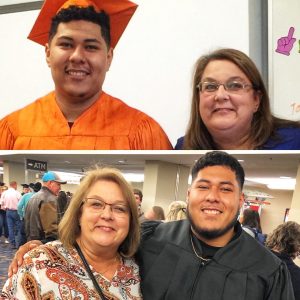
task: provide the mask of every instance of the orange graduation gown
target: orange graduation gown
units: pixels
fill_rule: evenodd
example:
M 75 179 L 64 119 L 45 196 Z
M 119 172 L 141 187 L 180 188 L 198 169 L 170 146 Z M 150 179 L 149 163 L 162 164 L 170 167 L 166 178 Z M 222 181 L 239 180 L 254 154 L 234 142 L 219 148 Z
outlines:
M 103 92 L 97 101 L 92 105 L 78 117 L 70 128 L 69 124 L 56 103 L 55 96 L 55 92 L 51 93 L 37 100 L 24 108 L 12 113 L 4 118 L 0 122 L 0 149 L 5 150 L 37 150 L 41 149 L 46 150 L 143 150 L 167 150 L 172 148 L 167 136 L 157 122 L 142 112 L 130 107 L 120 100 L 109 95 Z

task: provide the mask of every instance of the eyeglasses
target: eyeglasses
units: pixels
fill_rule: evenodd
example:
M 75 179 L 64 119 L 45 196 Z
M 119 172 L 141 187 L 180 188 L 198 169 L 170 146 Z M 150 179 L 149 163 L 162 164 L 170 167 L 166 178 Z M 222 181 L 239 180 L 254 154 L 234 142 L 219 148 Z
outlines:
M 129 214 L 129 209 L 127 205 L 123 204 L 109 204 L 102 200 L 94 198 L 87 198 L 82 202 L 86 204 L 87 208 L 94 212 L 99 212 L 97 213 L 104 211 L 106 205 L 110 206 L 110 210 L 114 216 L 123 217 Z
M 200 82 L 197 86 L 200 92 L 205 93 L 214 93 L 218 90 L 221 85 L 223 85 L 224 89 L 229 92 L 236 93 L 242 93 L 248 88 L 253 88 L 253 86 L 249 84 L 247 84 L 237 81 L 229 81 L 223 84 L 215 82 Z

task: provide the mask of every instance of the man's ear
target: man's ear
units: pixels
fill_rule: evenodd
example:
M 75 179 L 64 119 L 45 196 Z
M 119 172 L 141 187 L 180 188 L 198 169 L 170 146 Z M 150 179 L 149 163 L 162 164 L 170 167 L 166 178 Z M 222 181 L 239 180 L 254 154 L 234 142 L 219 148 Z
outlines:
M 239 202 L 239 208 L 241 209 L 244 203 L 245 197 L 243 192 L 241 192 Z
M 113 58 L 113 49 L 111 46 L 109 50 L 108 49 L 107 58 L 107 66 L 106 71 L 109 71 Z
M 46 61 L 49 68 L 51 64 L 50 63 L 50 47 L 49 43 L 46 43 L 45 46 L 45 51 Z
M 191 188 L 188 188 L 186 196 L 186 203 L 188 204 L 189 203 L 190 189 Z

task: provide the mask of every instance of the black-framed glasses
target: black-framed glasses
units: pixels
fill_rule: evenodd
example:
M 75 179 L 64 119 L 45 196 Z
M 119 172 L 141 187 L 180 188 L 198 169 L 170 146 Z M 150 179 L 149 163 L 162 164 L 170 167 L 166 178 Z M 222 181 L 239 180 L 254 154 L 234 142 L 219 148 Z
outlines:
M 200 92 L 205 93 L 215 93 L 219 88 L 222 85 L 226 91 L 234 93 L 241 93 L 245 91 L 250 88 L 254 88 L 253 87 L 251 84 L 247 84 L 239 81 L 233 80 L 234 81 L 229 81 L 225 83 L 211 82 L 200 82 L 197 86 Z
M 100 199 L 94 198 L 92 198 L 88 197 L 90 198 L 85 198 L 83 201 L 89 209 L 94 212 L 103 212 L 107 204 L 110 208 L 110 210 L 114 216 L 122 217 L 128 215 L 129 211 L 129 207 L 125 204 L 116 203 L 110 204 Z

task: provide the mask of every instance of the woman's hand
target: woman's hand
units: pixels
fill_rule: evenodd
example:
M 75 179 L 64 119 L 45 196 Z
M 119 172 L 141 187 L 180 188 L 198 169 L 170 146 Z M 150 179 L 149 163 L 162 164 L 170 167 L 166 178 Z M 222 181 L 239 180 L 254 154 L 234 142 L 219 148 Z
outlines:
M 30 241 L 21 246 L 16 253 L 8 269 L 8 277 L 11 277 L 12 275 L 17 273 L 18 269 L 18 267 L 22 265 L 24 256 L 26 253 L 42 244 L 42 242 L 38 240 L 32 240 L 34 241 Z

